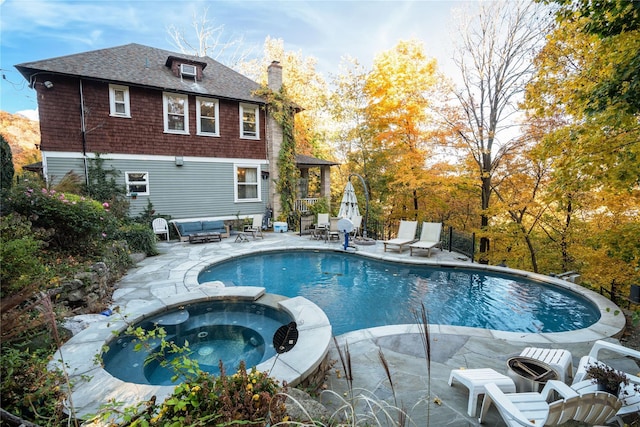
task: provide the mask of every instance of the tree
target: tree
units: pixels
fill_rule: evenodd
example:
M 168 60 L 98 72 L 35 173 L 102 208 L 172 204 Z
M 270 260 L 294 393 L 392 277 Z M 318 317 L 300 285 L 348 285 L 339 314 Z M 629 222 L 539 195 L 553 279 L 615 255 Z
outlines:
M 324 144 L 329 127 L 327 98 L 328 90 L 325 80 L 316 70 L 317 59 L 313 57 L 304 57 L 301 51 L 285 51 L 283 40 L 267 37 L 264 44 L 262 57 L 244 62 L 238 65 L 238 71 L 265 86 L 267 82 L 267 67 L 274 61 L 278 61 L 283 69 L 283 84 L 286 88 L 288 97 L 302 109 L 295 117 L 295 125 L 294 129 L 296 148 L 297 153 L 327 158 L 330 154 Z
M 373 148 L 379 169 L 375 172 L 385 185 L 379 187 L 381 201 L 386 204 L 396 218 L 417 218 L 420 206 L 420 201 L 429 185 L 429 177 L 426 171 L 432 120 L 430 113 L 437 86 L 437 68 L 435 60 L 426 56 L 422 43 L 414 40 L 400 42 L 392 49 L 377 56 L 363 88 L 367 98 L 366 117 L 373 141 Z
M 592 97 L 615 73 L 620 63 L 625 68 L 626 60 L 619 55 L 626 47 L 617 48 L 599 35 L 585 30 L 593 27 L 589 17 L 576 12 L 568 19 L 561 19 L 535 59 L 536 73 L 528 86 L 524 106 L 527 110 L 531 122 L 550 123 L 537 147 L 539 157 L 550 160 L 550 180 L 545 192 L 546 203 L 555 208 L 549 210 L 541 222 L 551 246 L 558 245 L 562 270 L 579 269 L 596 286 L 605 286 L 613 282 L 629 284 L 637 279 L 640 266 L 640 248 L 637 223 L 637 213 L 640 208 L 640 127 L 636 115 L 620 97 L 607 98 L 603 104 L 594 103 Z M 623 34 L 628 38 L 635 37 L 635 44 L 638 36 L 631 31 Z
M 3 192 L 11 188 L 12 184 L 13 184 L 14 168 L 12 157 L 12 152 L 10 147 L 4 136 L 0 135 L 0 188 Z
M 552 2 L 559 6 L 556 13 L 560 22 L 567 24 L 578 23 L 577 31 L 585 34 L 596 35 L 601 41 L 599 47 L 616 66 L 608 69 L 606 77 L 601 79 L 590 90 L 582 92 L 582 97 L 590 104 L 590 112 L 601 112 L 611 105 L 632 115 L 640 111 L 640 76 L 638 72 L 640 68 L 640 2 L 625 0 L 604 0 L 595 2 L 591 0 L 547 0 L 548 3 Z M 600 61 L 595 61 L 588 66 L 591 72 L 598 74 L 602 71 Z
M 462 87 L 454 93 L 463 110 L 462 120 L 457 126 L 461 146 L 470 154 L 477 168 L 481 185 L 481 226 L 485 231 L 489 224 L 490 199 L 493 191 L 492 178 L 503 157 L 518 147 L 522 140 L 514 135 L 515 120 L 518 112 L 518 102 L 533 71 L 532 59 L 545 35 L 545 15 L 532 3 L 522 1 L 480 3 L 474 19 L 461 21 L 458 36 L 459 44 L 455 59 L 462 76 Z M 489 252 L 489 238 L 483 235 L 480 240 L 480 253 Z
M 209 9 L 210 8 L 206 7 L 199 13 L 194 12 L 193 16 L 192 27 L 194 34 L 193 38 L 186 35 L 183 29 L 171 25 L 167 28 L 167 32 L 176 47 L 183 53 L 201 57 L 208 56 L 232 68 L 243 62 L 250 55 L 252 50 L 245 45 L 243 37 L 225 37 L 224 32 L 224 25 L 220 25 L 214 26 L 207 16 Z

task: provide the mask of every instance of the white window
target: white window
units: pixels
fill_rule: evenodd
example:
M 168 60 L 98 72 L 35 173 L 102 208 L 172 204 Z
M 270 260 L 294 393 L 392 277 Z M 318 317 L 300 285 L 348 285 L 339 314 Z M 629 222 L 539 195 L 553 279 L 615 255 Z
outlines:
M 235 201 L 260 201 L 260 184 L 258 167 L 252 166 L 246 166 L 236 165 L 235 184 Z
M 259 139 L 259 111 L 257 105 L 245 104 L 240 104 L 240 137 L 242 138 Z
M 149 195 L 149 176 L 148 172 L 125 172 L 127 196 L 138 195 Z
M 163 93 L 164 117 L 164 131 L 170 133 L 185 134 L 189 134 L 188 117 L 188 96 L 174 93 Z
M 130 117 L 129 90 L 128 86 L 112 85 L 110 83 L 109 88 L 110 112 L 110 116 L 126 117 Z
M 181 64 L 180 67 L 181 75 L 184 76 L 192 77 L 196 77 L 197 70 L 195 66 L 186 64 Z
M 218 101 L 214 99 L 197 97 L 196 102 L 197 128 L 197 135 L 215 136 L 219 136 L 219 127 L 218 114 L 219 112 Z

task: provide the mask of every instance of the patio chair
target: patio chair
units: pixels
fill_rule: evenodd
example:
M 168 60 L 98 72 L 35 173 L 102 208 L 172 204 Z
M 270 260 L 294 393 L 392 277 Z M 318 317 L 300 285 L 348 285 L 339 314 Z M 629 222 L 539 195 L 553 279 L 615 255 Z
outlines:
M 580 392 L 597 388 L 592 379 L 588 378 L 587 373 L 587 368 L 591 365 L 598 364 L 608 366 L 614 363 L 611 356 L 614 355 L 618 356 L 622 359 L 630 357 L 640 361 L 640 351 L 607 341 L 598 340 L 593 345 L 588 355 L 582 357 L 579 362 L 571 387 Z M 623 387 L 624 392 L 619 396 L 623 404 L 609 422 L 616 422 L 621 426 L 625 425 L 622 418 L 628 415 L 640 413 L 640 383 L 640 379 L 636 362 L 632 360 L 619 360 L 615 369 L 624 373 L 629 380 L 629 384 Z M 603 361 L 600 355 L 601 351 L 608 353 L 607 358 L 607 364 Z M 628 362 L 629 367 L 625 369 L 619 369 Z
M 586 370 L 588 366 L 597 363 L 604 363 L 598 358 L 600 351 L 608 351 L 622 357 L 629 356 L 640 360 L 640 351 L 617 344 L 601 340 L 597 340 L 593 345 L 588 355 L 582 357 L 577 367 L 577 371 L 574 377 L 573 384 L 575 384 L 584 380 L 586 376 Z M 630 381 L 640 385 L 640 377 L 637 376 L 637 371 L 635 372 L 625 372 Z
M 166 240 L 169 241 L 169 229 L 167 221 L 163 218 L 157 218 L 152 221 L 152 226 L 153 230 L 156 235 L 162 235 L 166 236 Z
M 417 228 L 417 221 L 409 221 L 401 220 L 400 223 L 398 233 L 396 238 L 385 241 L 383 241 L 384 247 L 384 251 L 386 252 L 388 246 L 397 247 L 400 254 L 403 250 L 403 247 L 412 243 L 416 241 L 415 237 Z
M 338 229 L 338 224 L 339 218 L 333 216 L 330 220 L 329 225 L 329 229 L 328 227 L 326 238 L 327 236 L 327 241 L 330 241 L 335 238 L 335 239 L 339 241 L 340 239 L 341 234 L 339 230 Z
M 327 237 L 325 235 L 330 225 L 329 213 L 317 213 L 317 223 L 315 224 L 315 228 L 311 238 L 318 239 L 323 239 Z
M 493 402 L 507 426 L 553 426 L 560 425 L 572 420 L 593 425 L 604 423 L 613 416 L 622 404 L 618 398 L 608 393 L 600 391 L 579 394 L 561 381 L 552 380 L 547 382 L 545 386 L 541 392 L 511 393 L 504 393 L 495 383 L 485 384 L 485 394 L 479 419 L 480 424 Z M 551 392 L 556 392 L 561 398 L 550 403 L 549 400 L 555 395 Z
M 572 355 L 570 351 L 562 349 L 554 349 L 534 347 L 525 347 L 519 356 L 532 358 L 547 364 L 557 371 L 561 380 L 567 383 L 573 379 L 573 370 Z
M 253 216 L 253 220 L 251 225 L 245 226 L 244 232 L 251 232 L 254 239 L 255 239 L 258 234 L 260 238 L 264 238 L 262 231 L 263 216 L 265 215 L 261 214 L 256 214 L 254 215 Z
M 350 232 L 351 237 L 356 237 L 357 235 L 361 235 L 361 229 L 363 216 L 358 215 L 351 217 L 351 220 L 353 224 L 353 229 L 351 233 Z
M 410 255 L 412 256 L 414 250 L 428 250 L 428 257 L 430 257 L 431 249 L 435 247 L 441 247 L 441 240 L 440 242 L 442 227 L 442 223 L 423 222 L 419 241 L 409 245 L 410 251 Z

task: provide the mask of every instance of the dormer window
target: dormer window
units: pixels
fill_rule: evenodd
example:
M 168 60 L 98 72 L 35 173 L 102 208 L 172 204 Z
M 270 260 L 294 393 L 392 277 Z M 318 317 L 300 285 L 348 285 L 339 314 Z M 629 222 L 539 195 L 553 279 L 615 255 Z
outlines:
M 197 70 L 196 66 L 187 64 L 181 64 L 180 67 L 180 73 L 182 77 L 188 77 L 193 78 L 195 79 L 197 74 Z
M 207 63 L 196 60 L 192 58 L 179 57 L 175 56 L 169 56 L 166 61 L 165 64 L 171 71 L 173 75 L 182 79 L 192 79 L 196 81 L 202 80 L 203 76 L 203 72 L 207 65 Z

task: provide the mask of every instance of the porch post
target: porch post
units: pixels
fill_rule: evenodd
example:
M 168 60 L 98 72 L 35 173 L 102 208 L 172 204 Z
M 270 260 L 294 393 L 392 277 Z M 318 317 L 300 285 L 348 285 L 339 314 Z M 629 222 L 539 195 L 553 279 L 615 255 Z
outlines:
M 320 176 L 321 180 L 320 185 L 320 193 L 321 197 L 326 197 L 330 209 L 331 192 L 330 194 L 330 166 L 321 166 Z

